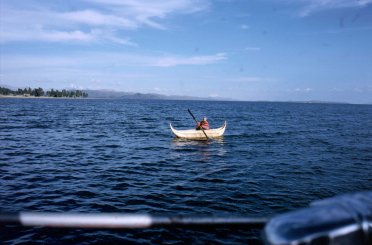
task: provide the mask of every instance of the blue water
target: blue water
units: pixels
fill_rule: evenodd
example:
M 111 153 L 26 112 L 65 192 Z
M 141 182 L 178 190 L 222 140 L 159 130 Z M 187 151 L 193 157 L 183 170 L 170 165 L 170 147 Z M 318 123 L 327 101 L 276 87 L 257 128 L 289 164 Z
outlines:
M 155 101 L 74 99 L 0 99 L 0 212 L 34 211 L 67 212 L 95 212 L 150 213 L 156 215 L 178 215 L 251 216 L 256 217 L 269 216 L 307 206 L 311 201 L 344 193 L 372 189 L 372 105 L 281 103 L 178 101 Z M 185 243 L 201 244 L 208 243 L 261 243 L 261 232 L 257 230 L 233 229 L 202 229 L 160 228 L 144 230 L 99 230 L 3 227 L 0 231 L 0 241 L 10 244 L 34 243 L 47 244 L 148 243 L 166 244 Z M 219 127 L 227 120 L 227 129 L 223 138 L 211 142 L 175 140 L 169 128 L 170 121 L 178 130 L 194 127 L 194 122 L 187 111 L 189 107 L 198 118 L 206 115 L 212 127 Z

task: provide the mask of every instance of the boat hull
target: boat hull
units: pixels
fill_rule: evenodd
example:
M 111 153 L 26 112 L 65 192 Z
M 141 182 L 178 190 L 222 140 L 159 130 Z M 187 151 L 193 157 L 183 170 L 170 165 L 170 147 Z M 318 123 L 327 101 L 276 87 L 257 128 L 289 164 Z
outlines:
M 178 138 L 187 139 L 206 140 L 207 139 L 205 135 L 202 130 L 191 129 L 187 130 L 177 130 L 173 128 L 171 124 L 170 125 L 171 131 L 172 131 L 174 135 Z M 226 128 L 227 123 L 225 121 L 222 127 L 214 129 L 205 130 L 203 131 L 207 134 L 208 138 L 217 138 L 221 137 L 224 133 Z

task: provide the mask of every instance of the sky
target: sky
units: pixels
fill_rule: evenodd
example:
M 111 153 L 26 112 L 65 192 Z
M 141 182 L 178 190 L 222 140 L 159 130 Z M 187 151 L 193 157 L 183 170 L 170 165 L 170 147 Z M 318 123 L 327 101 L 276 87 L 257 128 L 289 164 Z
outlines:
M 168 95 L 184 95 L 204 97 L 220 97 L 250 101 L 300 101 L 315 100 L 357 103 L 372 103 L 372 0 L 172 0 L 70 0 L 60 1 L 38 0 L 0 0 L 0 84 L 15 87 L 28 87 L 84 89 L 104 89 L 130 92 L 157 93 Z

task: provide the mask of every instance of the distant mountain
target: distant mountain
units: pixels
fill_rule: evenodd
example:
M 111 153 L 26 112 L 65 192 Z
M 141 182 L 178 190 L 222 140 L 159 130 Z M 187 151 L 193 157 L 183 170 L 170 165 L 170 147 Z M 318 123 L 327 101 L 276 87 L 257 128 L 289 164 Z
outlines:
M 309 100 L 307 101 L 291 101 L 297 103 L 302 103 L 317 104 L 350 104 L 346 102 L 327 101 L 319 100 Z
M 88 97 L 91 98 L 120 98 L 120 97 L 134 94 L 135 93 L 122 92 L 111 90 L 83 90 L 88 93 Z
M 147 100 L 145 99 L 162 100 L 203 100 L 226 101 L 233 101 L 233 99 L 226 98 L 220 97 L 198 97 L 194 96 L 172 95 L 165 95 L 154 93 L 146 93 L 130 92 L 126 92 L 111 90 L 101 89 L 103 90 L 96 90 L 88 89 L 83 91 L 87 93 L 89 98 L 113 99 L 140 99 Z M 12 90 L 16 90 L 21 87 L 12 86 L 4 84 L 0 84 L 0 87 L 4 87 Z M 69 88 L 65 90 L 70 90 Z M 22 87 L 22 89 L 24 88 L 26 87 Z
M 232 99 L 217 97 L 195 97 L 191 96 L 169 95 L 165 95 L 153 93 L 139 93 L 123 92 L 111 90 L 83 90 L 88 93 L 89 97 L 89 98 L 93 98 L 122 99 L 140 99 L 169 100 L 217 100 L 221 101 L 222 100 L 226 100 L 231 101 Z

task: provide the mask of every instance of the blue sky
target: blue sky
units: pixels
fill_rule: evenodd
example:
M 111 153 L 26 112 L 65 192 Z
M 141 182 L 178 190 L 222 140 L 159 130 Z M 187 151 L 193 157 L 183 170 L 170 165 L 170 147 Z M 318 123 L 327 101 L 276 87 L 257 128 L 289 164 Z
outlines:
M 169 95 L 216 96 L 250 101 L 255 100 L 285 101 L 296 100 L 319 100 L 358 103 L 372 103 L 372 0 L 252 0 L 248 1 L 220 0 L 170 0 L 166 1 L 144 0 L 70 0 L 63 1 L 31 0 L 0 0 L 0 42 L 1 46 L 0 83 L 18 87 L 26 87 L 96 89 L 111 89 L 121 91 L 165 94 Z

